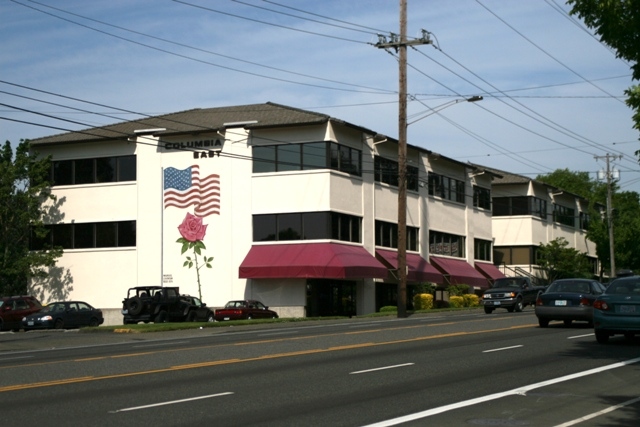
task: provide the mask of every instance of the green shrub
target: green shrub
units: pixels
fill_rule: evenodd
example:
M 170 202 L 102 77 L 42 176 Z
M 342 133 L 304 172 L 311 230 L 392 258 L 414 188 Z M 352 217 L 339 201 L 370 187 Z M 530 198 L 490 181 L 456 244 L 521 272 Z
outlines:
M 414 310 L 425 310 L 433 308 L 433 295 L 426 293 L 416 294 L 413 298 L 413 302 Z
M 380 308 L 379 312 L 396 312 L 397 310 L 397 306 L 384 306 Z
M 465 294 L 462 296 L 464 300 L 464 306 L 467 307 L 477 307 L 480 305 L 478 296 L 474 294 Z
M 449 306 L 455 308 L 460 308 L 464 307 L 464 298 L 461 296 L 450 296 L 449 301 Z
M 460 284 L 456 285 L 452 285 L 447 287 L 446 290 L 449 294 L 449 296 L 461 296 L 470 293 L 470 286 L 465 284 Z

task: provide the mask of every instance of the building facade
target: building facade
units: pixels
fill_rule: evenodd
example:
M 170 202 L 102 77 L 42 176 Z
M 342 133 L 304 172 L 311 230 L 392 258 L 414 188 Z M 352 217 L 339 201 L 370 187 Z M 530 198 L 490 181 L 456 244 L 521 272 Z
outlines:
M 270 103 L 232 107 L 197 109 L 32 140 L 32 148 L 40 154 L 53 156 L 52 187 L 57 198 L 45 220 L 51 232 L 46 241 L 34 242 L 35 247 L 50 244 L 63 246 L 64 254 L 46 281 L 31 284 L 34 292 L 44 301 L 74 298 L 117 313 L 129 287 L 151 285 L 179 286 L 181 293 L 201 296 L 209 306 L 218 307 L 232 299 L 257 298 L 284 317 L 366 314 L 397 302 L 397 142 L 375 132 L 322 114 Z M 493 265 L 493 242 L 491 206 L 493 173 L 411 145 L 408 149 L 407 232 L 408 284 L 433 283 L 442 289 L 450 284 L 468 284 L 478 290 L 487 286 L 491 279 L 502 275 Z

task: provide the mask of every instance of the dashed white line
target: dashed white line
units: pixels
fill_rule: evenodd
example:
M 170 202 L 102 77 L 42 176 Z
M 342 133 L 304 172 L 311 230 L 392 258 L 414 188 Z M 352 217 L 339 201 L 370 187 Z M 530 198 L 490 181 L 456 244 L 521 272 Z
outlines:
M 152 404 L 134 407 L 126 408 L 110 411 L 112 413 L 131 411 L 151 408 L 154 407 L 169 405 L 199 400 L 217 397 L 234 394 L 233 392 L 225 392 L 209 395 L 201 396 L 190 398 L 183 399 Z
M 505 347 L 501 348 L 486 350 L 483 351 L 483 353 L 487 353 L 501 351 L 513 349 L 523 347 L 523 345 L 517 345 L 515 346 Z
M 568 337 L 567 339 L 573 339 L 580 338 L 589 337 L 594 335 L 594 333 L 589 333 L 591 334 L 587 334 L 581 335 Z
M 350 375 L 357 374 L 367 373 L 377 371 L 391 369 L 402 367 L 404 367 L 414 365 L 414 363 L 406 363 L 404 364 L 395 365 L 389 366 L 376 368 L 365 370 L 351 372 Z
M 635 403 L 640 401 L 640 397 L 638 398 L 632 399 L 617 405 L 612 406 L 585 416 L 579 418 L 556 426 L 554 427 L 569 427 L 596 417 L 613 411 L 618 409 Z

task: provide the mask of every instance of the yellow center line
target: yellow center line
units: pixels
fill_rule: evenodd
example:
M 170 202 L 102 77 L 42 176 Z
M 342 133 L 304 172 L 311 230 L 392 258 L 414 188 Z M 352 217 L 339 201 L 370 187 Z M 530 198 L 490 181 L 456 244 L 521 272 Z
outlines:
M 322 348 L 266 355 L 241 359 L 229 359 L 199 363 L 179 365 L 170 367 L 150 370 L 100 376 L 81 377 L 15 385 L 0 387 L 0 393 L 4 392 L 71 384 L 129 377 L 162 373 L 173 372 L 179 370 L 196 369 L 228 364 L 243 363 L 288 357 L 293 357 L 339 351 L 358 349 L 369 347 L 400 344 L 452 337 L 466 336 L 512 330 L 525 328 L 529 328 L 536 325 L 523 325 L 482 331 L 466 332 L 459 332 L 418 337 L 389 341 L 364 343 L 342 346 L 326 348 Z

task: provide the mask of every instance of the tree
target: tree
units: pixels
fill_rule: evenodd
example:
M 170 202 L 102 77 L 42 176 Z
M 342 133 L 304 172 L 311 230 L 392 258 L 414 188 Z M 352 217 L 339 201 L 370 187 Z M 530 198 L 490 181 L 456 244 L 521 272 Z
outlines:
M 616 50 L 618 58 L 622 58 L 629 62 L 631 67 L 633 80 L 640 80 L 640 64 L 638 64 L 640 57 L 640 3 L 636 0 L 567 0 L 568 4 L 573 5 L 570 14 L 575 15 L 584 20 L 585 24 L 596 32 L 604 43 Z M 640 86 L 634 85 L 624 92 L 628 97 L 626 104 L 636 111 L 633 117 L 636 129 L 640 130 Z M 640 156 L 640 149 L 636 154 Z
M 51 163 L 49 158 L 40 158 L 35 154 L 30 152 L 29 141 L 21 140 L 14 153 L 8 140 L 0 152 L 0 295 L 26 294 L 30 279 L 46 276 L 47 272 L 45 268 L 54 266 L 57 258 L 62 255 L 62 250 L 49 247 L 38 251 L 30 251 L 30 236 L 42 239 L 48 232 L 43 223 L 43 218 L 47 211 L 45 205 L 46 201 L 55 201 L 55 197 L 51 194 L 49 179 Z
M 568 247 L 569 242 L 563 238 L 558 238 L 546 244 L 541 244 L 538 250 L 538 264 L 546 274 L 547 279 L 550 283 L 557 279 L 582 277 L 589 278 L 593 276 L 590 265 L 587 259 L 586 255 L 573 248 Z

